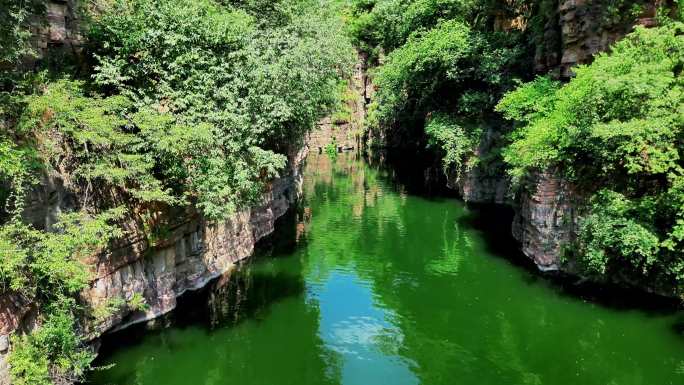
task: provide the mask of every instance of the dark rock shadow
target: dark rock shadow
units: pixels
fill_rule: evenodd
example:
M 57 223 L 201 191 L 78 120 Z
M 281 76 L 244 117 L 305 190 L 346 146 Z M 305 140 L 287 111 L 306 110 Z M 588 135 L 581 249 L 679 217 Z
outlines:
M 177 307 L 167 314 L 145 323 L 133 325 L 125 329 L 103 335 L 100 340 L 100 347 L 95 365 L 104 362 L 115 352 L 124 347 L 138 344 L 143 339 L 170 327 L 182 329 L 199 326 L 209 332 L 222 327 L 232 327 L 246 320 L 261 320 L 265 318 L 274 304 L 289 298 L 300 296 L 306 291 L 303 276 L 280 271 L 270 272 L 254 269 L 255 263 L 264 258 L 284 258 L 291 255 L 295 248 L 303 246 L 295 242 L 296 221 L 297 215 L 296 210 L 290 209 L 287 214 L 277 220 L 275 232 L 258 242 L 253 256 L 239 263 L 236 269 L 214 279 L 200 289 L 187 291 L 177 298 Z
M 459 219 L 462 224 L 480 231 L 485 239 L 487 251 L 526 271 L 525 280 L 530 284 L 537 283 L 543 281 L 560 294 L 577 298 L 619 311 L 640 310 L 652 315 L 672 315 L 682 311 L 682 304 L 680 300 L 646 292 L 638 288 L 610 283 L 600 282 L 594 282 L 584 278 L 560 272 L 541 272 L 534 263 L 521 252 L 519 243 L 512 236 L 512 226 L 514 213 L 513 209 L 505 205 L 485 204 L 468 204 L 471 214 Z M 681 324 L 678 328 L 684 329 L 684 314 Z

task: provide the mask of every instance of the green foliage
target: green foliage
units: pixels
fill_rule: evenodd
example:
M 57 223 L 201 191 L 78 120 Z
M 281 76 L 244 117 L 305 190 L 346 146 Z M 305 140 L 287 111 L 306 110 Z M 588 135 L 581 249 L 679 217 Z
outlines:
M 34 158 L 31 150 L 27 148 L 21 148 L 12 142 L 6 139 L 0 133 L 0 181 L 7 181 L 5 185 L 0 187 L 0 213 L 13 215 L 16 220 L 19 214 L 23 211 L 25 191 L 35 180 L 32 171 L 35 165 Z M 3 215 L 0 215 L 1 220 Z
M 442 163 L 446 173 L 455 172 L 459 177 L 467 161 L 472 161 L 473 151 L 477 146 L 481 133 L 479 128 L 470 127 L 451 116 L 440 114 L 436 114 L 431 116 L 425 128 L 426 133 L 428 136 L 428 144 L 439 149 L 443 153 Z
M 512 19 L 524 13 L 527 8 L 524 1 L 499 2 L 486 0 L 357 0 L 352 2 L 349 12 L 349 32 L 357 45 L 370 56 L 371 63 L 383 63 L 371 74 L 377 90 L 370 107 L 365 129 L 373 132 L 370 136 L 374 138 L 390 138 L 390 142 L 383 145 L 422 147 L 435 133 L 427 134 L 426 129 L 430 114 L 442 114 L 460 121 L 477 122 L 487 119 L 501 94 L 512 87 L 515 79 L 526 75 L 530 55 L 526 55 L 525 33 L 520 30 L 494 31 L 494 23 L 502 17 Z M 470 143 L 476 143 L 475 136 L 481 134 L 480 123 L 463 125 L 463 137 L 474 138 Z M 447 160 L 448 164 L 454 164 L 457 157 Z
M 0 67 L 15 65 L 22 57 L 33 53 L 29 44 L 29 39 L 31 35 L 29 29 L 30 20 L 32 15 L 44 15 L 45 11 L 45 2 L 41 0 L 25 0 L 21 1 L 13 0 L 0 0 Z
M 37 330 L 28 335 L 16 336 L 12 338 L 13 353 L 9 356 L 10 372 L 13 384 L 22 385 L 50 385 L 54 383 L 72 383 L 83 379 L 84 375 L 89 368 L 95 354 L 85 346 L 76 332 L 77 326 L 76 317 L 73 311 L 77 306 L 74 300 L 63 297 L 46 309 L 46 313 L 42 323 Z
M 90 315 L 94 318 L 96 322 L 102 322 L 106 320 L 114 314 L 122 309 L 126 309 L 134 311 L 142 311 L 147 310 L 148 306 L 144 297 L 142 294 L 136 292 L 128 300 L 120 297 L 110 298 L 103 303 L 93 308 Z
M 579 261 L 587 272 L 600 275 L 605 274 L 611 269 L 630 269 L 638 273 L 647 274 L 659 261 L 656 256 L 660 248 L 660 242 L 656 229 L 648 224 L 650 216 L 654 214 L 653 200 L 649 199 L 637 200 L 630 200 L 620 193 L 608 190 L 600 190 L 593 199 L 590 214 L 581 222 L 581 242 L 582 248 L 578 254 Z M 614 256 L 621 256 L 618 260 L 611 259 Z M 684 269 L 683 265 L 675 268 Z
M 603 23 L 607 26 L 630 22 L 636 19 L 643 12 L 646 5 L 646 1 L 622 0 L 609 0 L 602 4 L 602 13 Z
M 121 209 L 109 211 L 94 217 L 81 213 L 63 214 L 52 232 L 39 231 L 21 223 L 13 221 L 0 227 L 0 287 L 4 293 L 10 291 L 34 299 L 40 303 L 50 303 L 57 298 L 74 295 L 87 286 L 90 276 L 88 269 L 83 260 L 107 244 L 109 240 L 121 235 L 121 231 L 112 223 L 123 214 Z
M 506 94 L 496 107 L 506 118 L 528 124 L 524 128 L 518 129 L 512 134 L 513 142 L 504 151 L 505 159 L 512 167 L 509 171 L 516 181 L 526 174 L 526 168 L 531 167 L 544 168 L 550 164 L 550 159 L 557 157 L 557 151 L 549 142 L 556 137 L 548 132 L 556 129 L 555 122 L 546 121 L 543 117 L 549 116 L 556 99 L 556 92 L 561 84 L 544 77 L 539 77 L 533 81 L 523 85 L 514 91 Z
M 96 322 L 104 322 L 110 317 L 126 305 L 126 300 L 120 297 L 110 298 L 103 303 L 99 305 L 94 307 L 91 312 L 91 316 L 95 319 Z
M 641 28 L 616 45 L 610 54 L 600 54 L 591 66 L 581 66 L 576 69 L 577 76 L 566 85 L 558 89 L 552 82 L 542 78 L 507 95 L 497 107 L 508 117 L 525 123 L 515 135 L 515 139 L 505 158 L 519 173 L 528 168 L 542 168 L 555 163 L 566 163 L 571 173 L 583 165 L 589 164 L 598 177 L 619 174 L 662 174 L 674 169 L 679 158 L 676 152 L 676 138 L 679 128 L 681 93 L 679 61 L 684 42 L 675 32 L 682 26 L 676 24 L 649 30 Z M 585 156 L 591 156 L 591 161 L 587 162 Z
M 84 208 L 92 201 L 112 197 L 93 196 L 114 187 L 118 194 L 139 202 L 172 205 L 195 203 L 209 218 L 220 219 L 260 198 L 269 181 L 284 168 L 289 147 L 299 145 L 304 136 L 335 103 L 334 89 L 340 77 L 350 66 L 351 48 L 340 34 L 341 20 L 308 2 L 278 6 L 277 22 L 254 23 L 255 17 L 246 12 L 211 1 L 166 0 L 162 1 L 124 0 L 115 2 L 94 21 L 90 37 L 95 43 L 99 65 L 94 76 L 100 88 L 115 95 L 101 96 L 89 90 L 94 86 L 75 81 L 59 80 L 43 86 L 41 91 L 22 100 L 25 106 L 17 125 L 9 128 L 11 136 L 37 142 L 40 156 L 46 165 L 67 171 L 84 199 Z M 4 176 L 14 181 L 2 200 L 13 206 L 20 204 L 25 178 L 14 163 L 25 157 L 18 148 L 2 144 Z M 27 173 L 26 161 L 20 169 Z M 251 9 L 252 1 L 243 7 Z
M 60 168 L 69 173 L 84 194 L 83 206 L 87 206 L 96 186 L 106 185 L 119 188 L 124 193 L 143 202 L 156 201 L 172 204 L 178 201 L 177 197 L 172 196 L 170 188 L 165 186 L 163 182 L 178 182 L 172 177 L 163 181 L 152 172 L 159 160 L 169 161 L 169 151 L 175 151 L 178 157 L 188 155 L 187 148 L 202 140 L 202 127 L 189 129 L 175 124 L 173 119 L 144 110 L 131 114 L 132 102 L 124 96 L 101 97 L 88 95 L 84 92 L 82 83 L 64 80 L 60 80 L 46 86 L 43 92 L 26 98 L 27 107 L 16 129 L 19 134 L 30 134 L 41 138 L 38 150 L 45 163 L 55 169 Z M 167 146 L 169 138 L 174 141 L 174 146 Z M 198 134 L 191 139 L 187 135 Z
M 517 14 L 525 0 L 504 2 L 491 0 L 353 0 L 349 9 L 350 16 L 348 24 L 349 32 L 354 41 L 355 45 L 375 58 L 383 51 L 388 53 L 404 45 L 412 34 L 418 34 L 428 31 L 443 22 L 451 20 L 469 24 L 472 28 L 480 30 L 487 28 L 495 15 L 505 15 L 509 16 Z
M 282 153 L 302 141 L 304 136 L 334 103 L 334 89 L 340 76 L 350 66 L 351 48 L 341 37 L 341 21 L 333 16 L 310 5 L 297 15 L 290 8 L 275 4 L 274 22 L 257 23 L 254 16 L 242 10 L 223 6 L 211 0 L 194 1 L 184 0 L 146 1 L 119 1 L 93 28 L 91 38 L 100 44 L 96 50 L 99 63 L 95 77 L 98 84 L 129 96 L 137 107 L 167 111 L 178 123 L 207 130 L 205 134 L 186 136 L 207 138 L 208 142 L 196 152 L 180 158 L 191 162 L 184 168 L 192 173 L 185 176 L 190 187 L 188 194 L 196 198 L 198 206 L 211 218 L 222 218 L 239 208 L 258 200 L 267 184 L 285 166 L 286 158 Z M 255 2 L 240 5 L 254 13 Z M 179 169 L 168 165 L 164 170 Z
M 324 150 L 328 157 L 332 160 L 336 159 L 338 155 L 338 147 L 337 142 L 333 140 L 334 141 L 330 143 L 325 146 Z
M 339 124 L 350 123 L 352 118 L 352 106 L 361 96 L 350 87 L 347 81 L 343 81 L 338 84 L 337 97 L 330 119 L 333 124 Z
M 510 118 L 525 122 L 507 154 L 507 161 L 517 169 L 545 167 L 558 162 L 581 165 L 588 162 L 578 162 L 581 157 L 591 156 L 597 168 L 592 170 L 603 176 L 618 174 L 662 174 L 674 169 L 679 158 L 676 147 L 681 89 L 678 70 L 682 41 L 675 33 L 679 26 L 669 26 L 651 30 L 640 29 L 616 45 L 611 55 L 600 55 L 593 65 L 577 68 L 577 76 L 567 85 L 557 90 L 546 80 L 540 79 L 509 94 L 500 103 L 499 108 Z
M 639 28 L 614 46 L 610 54 L 599 54 L 592 65 L 577 67 L 575 79 L 562 86 L 542 77 L 506 95 L 497 107 L 505 116 L 516 121 L 520 127 L 511 135 L 512 142 L 503 154 L 514 176 L 521 177 L 532 171 L 555 167 L 586 191 L 595 193 L 581 226 L 579 262 L 588 272 L 599 275 L 623 274 L 634 280 L 642 280 L 667 287 L 684 287 L 684 239 L 683 234 L 684 197 L 682 187 L 684 171 L 682 160 L 684 126 L 683 107 L 682 59 L 684 55 L 684 24 L 669 22 L 661 27 L 650 29 Z
M 423 35 L 417 35 L 408 41 L 406 45 L 392 52 L 387 59 L 387 63 L 379 69 L 376 80 L 379 90 L 377 97 L 377 120 L 391 124 L 394 117 L 413 104 L 423 106 L 432 102 L 431 98 L 435 97 L 439 87 L 450 81 L 458 81 L 461 77 L 458 63 L 468 57 L 472 50 L 470 29 L 462 23 L 455 21 L 448 21 L 431 30 Z
M 564 85 L 545 76 L 521 85 L 517 81 L 529 77 L 531 50 L 556 52 L 561 42 L 548 38 L 547 24 L 556 22 L 558 2 L 551 0 L 508 2 L 440 0 L 356 0 L 350 7 L 349 31 L 359 47 L 381 64 L 373 74 L 378 90 L 370 110 L 368 129 L 384 131 L 376 137 L 388 137 L 400 143 L 421 142 L 424 133 L 430 146 L 439 150 L 446 171 L 461 170 L 472 158 L 474 147 L 485 142 L 480 126 L 504 132 L 511 126 L 497 120 L 497 111 L 516 126 L 506 137 L 510 143 L 501 150 L 497 139 L 486 152 L 495 157 L 503 156 L 514 183 L 522 183 L 530 173 L 554 168 L 590 197 L 580 225 L 576 260 L 586 273 L 601 278 L 612 275 L 655 286 L 684 288 L 684 212 L 682 144 L 682 63 L 684 56 L 683 25 L 660 17 L 661 27 L 650 29 L 639 28 L 612 48 L 610 53 L 598 55 L 593 64 L 575 68 L 576 77 Z M 600 3 L 604 25 L 625 28 L 643 9 L 643 3 L 616 0 Z M 518 16 L 527 30 L 496 33 L 492 25 L 503 16 L 510 20 Z M 518 85 L 517 89 L 500 98 L 505 92 Z
M 137 311 L 143 311 L 148 310 L 149 306 L 146 301 L 146 300 L 142 294 L 135 292 L 127 302 L 127 306 L 131 309 Z
M 481 134 L 479 122 L 491 115 L 499 95 L 512 86 L 524 51 L 517 42 L 521 35 L 515 32 L 505 33 L 478 30 L 474 24 L 455 18 L 438 22 L 431 28 L 411 34 L 403 45 L 388 54 L 384 64 L 375 71 L 374 82 L 378 88 L 368 117 L 368 129 L 375 131 L 386 131 L 384 135 L 372 135 L 376 137 L 390 136 L 402 143 L 422 142 L 425 135 L 434 137 L 435 129 L 427 133 L 428 114 L 439 114 L 448 115 L 460 121 L 473 123 L 461 126 L 461 139 L 470 138 L 466 141 L 453 139 L 450 143 L 471 144 L 479 143 L 476 136 Z M 444 154 L 454 154 L 446 163 L 459 165 L 461 156 L 473 150 L 453 146 Z M 457 156 L 453 151 L 464 152 Z M 441 142 L 449 141 L 442 137 Z
M 674 148 L 681 90 L 676 70 L 683 42 L 675 33 L 679 26 L 668 26 L 650 30 L 640 29 L 616 45 L 610 55 L 599 55 L 593 65 L 576 68 L 577 76 L 556 92 L 553 86 L 548 86 L 548 81 L 541 79 L 506 96 L 498 106 L 507 116 L 528 121 L 507 153 L 507 160 L 518 172 L 527 167 L 541 167 L 557 162 L 577 163 L 581 156 L 590 155 L 595 162 L 583 162 L 599 166 L 595 171 L 603 175 L 624 172 L 635 174 L 642 172 L 654 174 L 663 173 L 672 168 L 678 159 Z M 538 96 L 532 109 L 525 105 L 531 96 Z

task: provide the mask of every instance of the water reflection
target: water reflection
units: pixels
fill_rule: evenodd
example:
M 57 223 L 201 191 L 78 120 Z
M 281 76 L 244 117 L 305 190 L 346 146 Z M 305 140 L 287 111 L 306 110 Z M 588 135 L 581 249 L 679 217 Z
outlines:
M 174 326 L 154 333 L 129 331 L 104 342 L 111 351 L 103 356 L 102 363 L 118 363 L 112 370 L 97 373 L 92 379 L 95 384 L 298 384 L 349 384 L 576 385 L 663 385 L 684 383 L 684 339 L 676 327 L 682 323 L 677 314 L 610 308 L 559 291 L 557 286 L 511 263 L 499 254 L 516 255 L 506 228 L 498 233 L 473 224 L 485 218 L 452 199 L 416 196 L 381 169 L 373 169 L 354 155 L 341 155 L 333 163 L 327 156 L 312 154 L 308 161 L 301 209 L 278 227 L 287 247 L 276 238 L 270 255 L 255 259 L 220 280 L 208 289 L 185 297 L 170 320 Z
M 391 323 L 392 315 L 386 310 L 378 307 L 374 304 L 372 289 L 355 275 L 340 271 L 336 271 L 331 274 L 326 282 L 311 290 L 321 304 L 321 313 L 319 333 L 328 348 L 340 355 L 342 366 L 341 380 L 343 384 L 378 384 L 383 382 L 393 384 L 418 384 L 418 380 L 409 369 L 409 364 L 398 354 L 403 341 L 401 330 Z M 341 296 L 349 299 L 345 306 L 335 306 Z

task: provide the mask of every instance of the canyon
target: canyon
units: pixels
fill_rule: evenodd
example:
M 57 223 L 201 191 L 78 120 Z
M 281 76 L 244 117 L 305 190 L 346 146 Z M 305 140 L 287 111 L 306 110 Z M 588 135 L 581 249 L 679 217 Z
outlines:
M 222 222 L 209 220 L 192 207 L 157 212 L 155 220 L 164 224 L 162 233 L 152 234 L 135 221 L 126 222 L 126 236 L 85 261 L 91 267 L 92 281 L 80 295 L 81 302 L 92 311 L 117 305 L 103 318 L 86 320 L 79 332 L 96 351 L 104 334 L 120 331 L 133 325 L 153 320 L 175 309 L 180 296 L 189 291 L 197 291 L 218 277 L 224 276 L 253 255 L 257 243 L 274 232 L 277 220 L 291 210 L 301 196 L 303 179 L 302 168 L 310 151 L 324 157 L 327 145 L 335 142 L 335 152 L 364 148 L 364 142 L 387 143 L 393 138 L 361 136 L 375 90 L 366 54 L 360 53 L 349 84 L 349 96 L 344 118 L 326 117 L 306 142 L 288 152 L 288 165 L 280 177 L 273 180 L 257 205 L 238 211 Z M 444 183 L 467 203 L 509 206 L 515 213 L 510 229 L 523 254 L 543 272 L 555 271 L 577 274 L 572 262 L 564 259 L 563 248 L 576 240 L 580 219 L 586 203 L 581 189 L 564 179 L 556 169 L 549 169 L 529 175 L 515 188 L 500 162 L 483 162 L 446 175 Z M 551 74 L 555 79 L 567 80 L 571 78 L 574 65 L 591 63 L 593 56 L 608 49 L 637 25 L 655 26 L 657 2 L 648 3 L 645 11 L 634 20 L 607 17 L 600 3 L 587 0 L 558 0 L 545 21 L 542 41 L 535 42 L 534 71 L 539 74 Z M 46 25 L 36 22 L 32 32 L 38 60 L 56 60 L 67 57 L 79 62 L 83 46 L 72 1 L 49 0 Z M 39 185 L 29 193 L 23 220 L 39 229 L 49 229 L 61 213 L 82 206 L 83 198 L 70 190 L 68 178 L 57 170 L 48 170 L 41 178 Z M 13 333 L 28 333 L 40 326 L 37 307 L 31 300 L 11 293 L 0 294 L 0 385 L 10 385 L 7 360 Z M 488 157 L 505 139 L 507 127 L 488 127 L 474 154 L 478 157 Z M 503 18 L 495 23 L 501 31 L 521 27 L 516 21 Z M 425 179 L 437 180 L 431 176 L 442 171 L 433 167 L 424 171 Z M 132 307 L 127 304 L 141 299 L 144 306 Z M 22 64 L 28 68 L 36 64 L 28 61 Z M 328 161 L 316 158 L 330 168 Z M 672 293 L 658 291 L 666 297 Z

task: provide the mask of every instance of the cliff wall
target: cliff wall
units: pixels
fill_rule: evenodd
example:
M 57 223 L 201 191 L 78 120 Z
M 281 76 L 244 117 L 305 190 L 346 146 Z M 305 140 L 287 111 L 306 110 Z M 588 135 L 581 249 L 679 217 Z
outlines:
M 570 265 L 564 265 L 561 256 L 563 245 L 573 241 L 577 235 L 579 214 L 582 206 L 582 194 L 553 170 L 546 170 L 533 174 L 517 189 L 513 189 L 501 163 L 497 161 L 478 165 L 461 173 L 457 180 L 454 175 L 450 176 L 450 186 L 458 190 L 465 201 L 477 203 L 511 204 L 516 211 L 512 229 L 513 235 L 520 243 L 523 253 L 542 270 L 571 270 Z M 593 0 L 561 0 L 553 2 L 553 11 L 546 16 L 542 40 L 536 42 L 535 71 L 566 79 L 572 76 L 572 66 L 590 63 L 595 54 L 608 50 L 612 44 L 630 32 L 635 25 L 654 26 L 657 2 L 652 0 L 643 4 L 641 13 L 633 17 L 628 15 L 610 13 L 607 8 L 609 3 Z M 475 153 L 479 157 L 485 157 L 499 146 L 505 128 L 495 127 L 488 129 Z
M 611 45 L 631 31 L 635 25 L 642 25 L 648 27 L 656 25 L 656 8 L 663 1 L 655 0 L 637 1 L 620 3 L 597 0 L 545 0 L 551 7 L 549 13 L 544 15 L 543 33 L 535 43 L 536 47 L 535 58 L 535 70 L 539 73 L 551 73 L 559 77 L 567 79 L 572 76 L 572 67 L 578 64 L 585 64 L 590 62 L 595 54 L 607 51 Z M 630 5 L 636 6 L 633 10 Z
M 105 318 L 85 320 L 82 333 L 91 341 L 97 339 L 103 333 L 155 318 L 175 308 L 177 298 L 186 291 L 200 288 L 252 254 L 256 243 L 273 232 L 276 220 L 284 214 L 298 196 L 302 182 L 300 168 L 309 148 L 305 146 L 289 155 L 289 167 L 281 178 L 275 179 L 259 204 L 234 214 L 224 221 L 213 223 L 191 208 L 163 214 L 168 216 L 164 236 L 154 242 L 137 223 L 126 224 L 126 238 L 115 241 L 110 248 L 86 261 L 91 268 L 92 280 L 88 289 L 81 293 L 82 303 L 93 310 L 107 307 L 113 310 Z M 83 40 L 79 32 L 79 13 L 73 0 L 47 0 L 45 6 L 45 17 L 37 17 L 31 22 L 32 42 L 35 56 L 25 58 L 21 66 L 29 69 L 40 63 L 50 65 L 49 61 L 69 60 L 78 64 L 83 48 Z M 60 213 L 79 207 L 79 197 L 70 190 L 62 175 L 57 170 L 50 170 L 43 175 L 39 184 L 29 193 L 22 219 L 40 229 L 50 228 L 56 221 Z M 28 332 L 36 327 L 38 310 L 30 298 L 5 293 L 0 295 L 0 385 L 9 385 L 7 355 L 11 349 L 10 335 L 15 332 Z M 111 304 L 129 302 L 135 295 L 145 303 L 144 310 L 137 310 L 125 305 L 115 306 Z
M 270 190 L 264 193 L 260 204 L 236 213 L 221 222 L 208 221 L 195 211 L 189 209 L 175 218 L 164 237 L 156 242 L 152 242 L 139 231 L 130 231 L 128 236 L 107 250 L 87 261 L 93 278 L 88 289 L 81 292 L 82 304 L 93 309 L 105 307 L 116 301 L 125 303 L 137 296 L 144 299 L 145 306 L 144 310 L 133 309 L 126 305 L 118 306 L 105 319 L 92 319 L 85 323 L 83 333 L 88 340 L 94 340 L 106 332 L 121 329 L 133 324 L 153 319 L 174 309 L 178 297 L 188 290 L 199 289 L 211 280 L 221 275 L 243 260 L 252 255 L 256 243 L 273 232 L 276 220 L 286 213 L 301 191 L 302 177 L 300 167 L 308 151 L 307 146 L 290 156 L 290 165 L 284 176 L 273 181 Z M 37 310 L 31 300 L 10 294 L 0 295 L 0 385 L 10 384 L 6 357 L 11 349 L 9 335 L 16 331 L 29 331 L 34 328 Z M 66 209 L 63 205 L 71 201 L 61 183 L 53 183 L 59 178 L 49 178 L 54 182 L 41 185 L 32 195 L 30 210 L 34 222 L 51 221 L 55 212 Z

